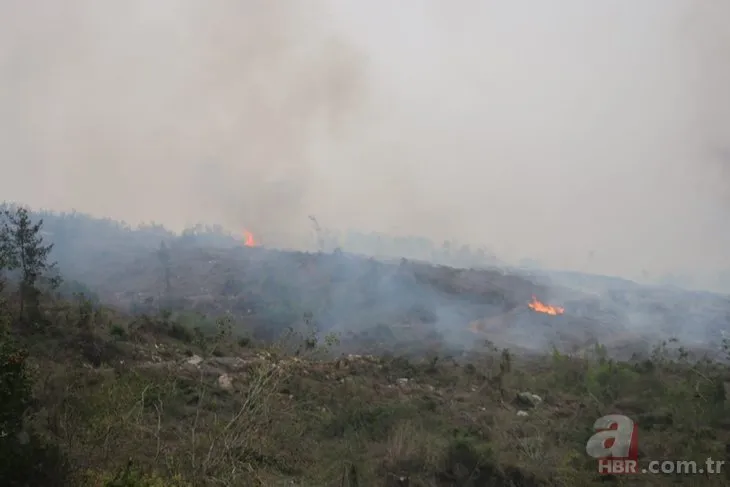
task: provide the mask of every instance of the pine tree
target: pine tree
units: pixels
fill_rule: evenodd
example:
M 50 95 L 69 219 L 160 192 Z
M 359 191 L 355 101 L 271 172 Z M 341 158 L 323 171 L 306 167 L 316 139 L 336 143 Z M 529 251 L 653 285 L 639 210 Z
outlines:
M 32 222 L 29 210 L 19 207 L 13 212 L 5 210 L 4 215 L 3 233 L 7 236 L 8 250 L 6 257 L 8 269 L 20 271 L 19 301 L 20 305 L 20 318 L 36 318 L 38 313 L 40 292 L 38 288 L 39 281 L 42 276 L 54 268 L 55 263 L 49 263 L 49 255 L 53 247 L 53 244 L 45 245 L 41 233 L 43 222 L 42 218 L 36 224 Z M 56 287 L 59 283 L 57 278 L 50 280 L 51 287 Z
M 0 210 L 0 291 L 4 290 L 5 279 L 4 275 L 6 271 L 11 270 L 15 267 L 14 262 L 14 254 L 12 249 L 10 232 L 5 217 L 6 214 L 4 210 Z

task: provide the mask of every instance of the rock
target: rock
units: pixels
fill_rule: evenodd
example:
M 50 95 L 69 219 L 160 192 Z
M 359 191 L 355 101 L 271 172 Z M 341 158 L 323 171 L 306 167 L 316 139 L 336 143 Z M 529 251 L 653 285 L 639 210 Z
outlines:
M 192 356 L 186 360 L 186 363 L 196 366 L 200 365 L 200 362 L 201 364 L 203 360 L 200 356 L 196 355 Z
M 518 410 L 517 412 L 517 416 L 519 416 L 524 417 L 529 415 L 528 412 L 527 412 L 523 410 Z
M 518 404 L 524 406 L 528 408 L 534 408 L 538 406 L 542 402 L 542 398 L 538 395 L 527 392 L 522 392 L 517 394 L 516 401 Z
M 403 386 L 407 385 L 409 383 L 409 379 L 407 378 L 400 378 L 396 380 L 397 384 Z
M 232 381 L 231 377 L 227 374 L 224 374 L 220 375 L 217 382 L 218 382 L 219 387 L 220 387 L 225 390 L 231 390 L 233 387 Z

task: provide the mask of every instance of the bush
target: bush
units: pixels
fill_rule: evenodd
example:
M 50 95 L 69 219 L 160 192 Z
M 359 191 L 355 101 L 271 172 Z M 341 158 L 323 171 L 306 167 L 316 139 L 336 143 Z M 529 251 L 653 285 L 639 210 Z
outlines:
M 362 435 L 374 440 L 381 440 L 387 438 L 391 430 L 399 421 L 407 419 L 415 414 L 414 410 L 404 405 L 395 406 L 375 405 L 365 405 L 354 403 L 341 408 L 334 417 L 324 425 L 323 434 L 327 437 L 343 437 L 350 433 Z
M 7 436 L 0 440 L 0 485 L 11 487 L 64 487 L 69 485 L 70 469 L 64 454 L 57 445 L 48 444 L 35 434 L 21 433 L 17 435 Z
M 176 323 L 172 323 L 168 331 L 168 335 L 172 338 L 180 341 L 187 344 L 191 343 L 195 339 L 193 332 L 183 325 Z
M 31 395 L 31 382 L 28 376 L 27 365 L 27 351 L 17 346 L 6 332 L 1 332 L 0 337 L 0 436 L 7 437 L 21 432 L 23 415 L 30 403 Z
M 123 326 L 116 324 L 115 324 L 111 326 L 110 330 L 110 334 L 115 337 L 121 339 L 123 339 L 127 337 L 127 331 Z
M 47 444 L 39 437 L 24 430 L 24 416 L 31 402 L 31 382 L 27 367 L 27 352 L 16 345 L 7 333 L 1 332 L 0 337 L 0 485 L 9 486 L 60 486 L 67 485 L 69 472 L 65 458 L 57 446 Z

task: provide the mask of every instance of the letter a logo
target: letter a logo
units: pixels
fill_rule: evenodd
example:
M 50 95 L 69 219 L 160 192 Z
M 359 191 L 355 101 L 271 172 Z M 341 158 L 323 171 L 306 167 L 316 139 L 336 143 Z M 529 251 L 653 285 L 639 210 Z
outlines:
M 592 436 L 588 441 L 586 445 L 586 450 L 587 454 L 594 458 L 601 459 L 609 458 L 624 459 L 638 459 L 638 449 L 637 426 L 632 420 L 625 416 L 621 415 L 607 415 L 597 420 L 594 424 L 593 428 L 597 433 Z

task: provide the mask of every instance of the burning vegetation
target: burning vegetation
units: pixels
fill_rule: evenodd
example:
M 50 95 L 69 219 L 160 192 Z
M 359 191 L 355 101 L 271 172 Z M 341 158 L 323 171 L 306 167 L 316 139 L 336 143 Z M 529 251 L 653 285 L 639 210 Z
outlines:
M 542 313 L 550 315 L 560 315 L 564 313 L 564 308 L 561 307 L 548 305 L 540 301 L 534 296 L 532 296 L 532 301 L 527 305 L 536 312 Z
M 243 230 L 244 238 L 244 245 L 247 247 L 254 247 L 258 246 L 258 244 L 252 232 L 249 231 L 245 229 Z
M 489 330 L 497 332 L 513 326 L 519 326 L 520 321 L 524 321 L 525 315 L 530 313 L 524 310 L 524 307 L 520 306 L 500 316 L 482 320 L 478 320 L 472 321 L 469 325 L 469 329 L 474 333 L 483 333 Z M 549 305 L 542 302 L 533 295 L 531 301 L 526 304 L 532 311 L 553 316 L 562 315 L 565 311 L 563 307 Z

